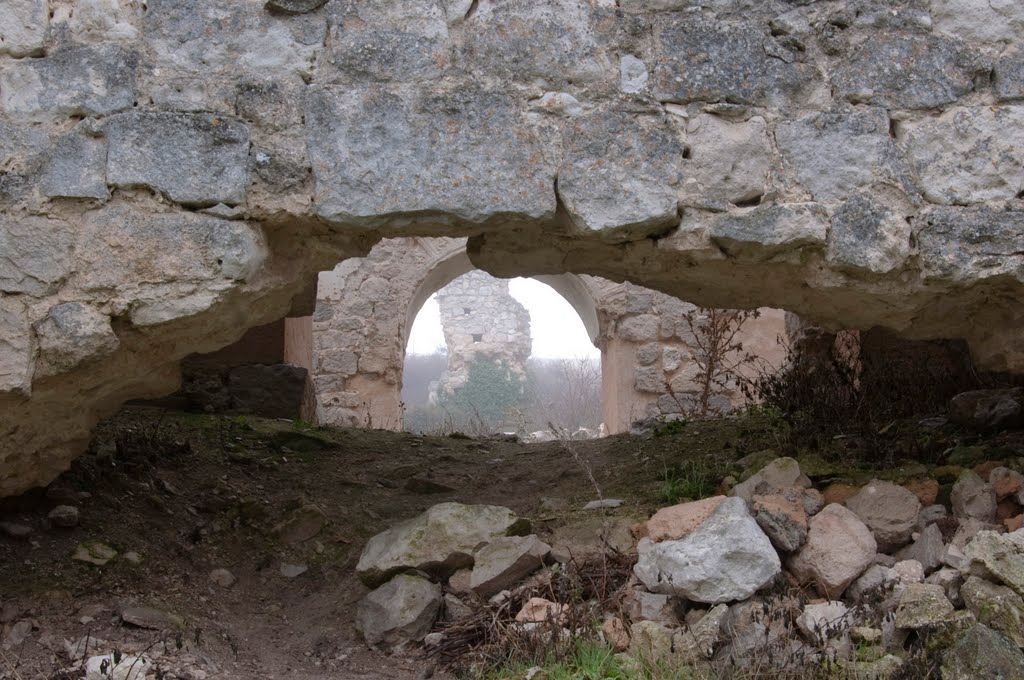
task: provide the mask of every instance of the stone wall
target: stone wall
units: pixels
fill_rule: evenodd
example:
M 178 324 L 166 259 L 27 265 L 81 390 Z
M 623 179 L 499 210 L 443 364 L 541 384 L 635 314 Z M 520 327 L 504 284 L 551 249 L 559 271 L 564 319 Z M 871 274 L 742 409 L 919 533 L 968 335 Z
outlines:
M 413 322 L 423 303 L 436 291 L 449 355 L 450 386 L 457 387 L 466 376 L 466 365 L 479 355 L 501 359 L 516 372 L 523 372 L 531 349 L 528 312 L 508 294 L 507 283 L 480 272 L 466 272 L 473 266 L 464 252 L 464 239 L 387 239 L 374 248 L 368 257 L 345 261 L 332 272 L 322 274 L 310 353 L 319 408 L 318 422 L 399 429 L 402 421 L 400 390 L 405 345 Z M 634 421 L 649 417 L 694 412 L 700 388 L 695 360 L 700 350 L 693 332 L 702 324 L 696 305 L 630 283 L 621 284 L 596 277 L 563 275 L 541 279 L 565 297 L 581 317 L 602 357 L 602 393 L 604 422 L 609 433 L 626 432 Z M 736 339 L 749 352 L 778 367 L 782 361 L 787 333 L 783 312 L 762 308 L 760 316 L 745 323 Z M 736 382 L 714 389 L 713 411 L 725 412 L 743 403 Z
M 448 365 L 433 396 L 452 392 L 464 386 L 469 376 L 469 366 L 477 360 L 489 360 L 498 362 L 510 370 L 512 375 L 525 381 L 527 363 L 532 351 L 530 315 L 526 308 L 510 294 L 508 281 L 492 277 L 483 272 L 473 271 L 454 280 L 436 294 L 441 324 L 447 347 Z
M 981 0 L 833 0 L 801 4 L 780 0 L 385 0 L 300 3 L 273 0 L 262 8 L 250 1 L 5 0 L 0 14 L 0 494 L 13 493 L 50 480 L 84 449 L 93 423 L 127 399 L 173 392 L 181 358 L 225 346 L 253 327 L 287 316 L 315 276 L 387 236 L 469 236 L 473 264 L 498 276 L 576 273 L 635 283 L 707 306 L 786 308 L 834 329 L 884 326 L 912 338 L 965 337 L 984 369 L 1024 369 L 1024 250 L 1024 59 L 1024 4 Z

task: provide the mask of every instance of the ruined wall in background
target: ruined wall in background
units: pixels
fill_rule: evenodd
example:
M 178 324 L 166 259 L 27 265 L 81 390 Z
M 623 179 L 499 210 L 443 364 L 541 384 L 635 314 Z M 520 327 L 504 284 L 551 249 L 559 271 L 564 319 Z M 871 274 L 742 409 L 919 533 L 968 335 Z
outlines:
M 451 392 L 463 386 L 469 377 L 469 365 L 478 360 L 489 360 L 498 362 L 510 370 L 513 376 L 525 381 L 527 363 L 532 351 L 531 321 L 528 310 L 510 294 L 508 280 L 494 278 L 484 272 L 474 271 L 459 277 L 442 288 L 436 295 L 442 328 L 447 346 L 448 365 L 434 393 Z

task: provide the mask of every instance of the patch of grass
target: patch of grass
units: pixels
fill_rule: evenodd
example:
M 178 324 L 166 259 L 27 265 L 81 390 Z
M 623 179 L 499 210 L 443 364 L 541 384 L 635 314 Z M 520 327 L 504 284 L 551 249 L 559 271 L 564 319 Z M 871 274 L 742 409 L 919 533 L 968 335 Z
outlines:
M 660 424 L 655 428 L 653 433 L 655 437 L 661 437 L 677 435 L 683 433 L 689 421 L 683 418 L 664 422 Z
M 639 677 L 626 671 L 615 657 L 613 650 L 603 643 L 589 640 L 578 640 L 571 654 L 561 660 L 547 659 L 544 664 L 531 666 L 525 663 L 521 663 L 493 668 L 482 676 L 482 680 L 503 680 L 511 678 L 533 678 L 537 680 L 628 680 Z
M 660 500 L 672 505 L 687 501 L 698 500 L 713 495 L 716 491 L 720 475 L 699 459 L 686 460 L 671 466 L 665 465 L 661 475 Z

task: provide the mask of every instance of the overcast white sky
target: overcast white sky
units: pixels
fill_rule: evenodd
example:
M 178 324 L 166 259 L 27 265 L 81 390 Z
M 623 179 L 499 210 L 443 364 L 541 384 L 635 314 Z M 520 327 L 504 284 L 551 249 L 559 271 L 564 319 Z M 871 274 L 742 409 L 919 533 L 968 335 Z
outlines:
M 517 278 L 510 281 L 510 293 L 529 310 L 531 319 L 532 357 L 553 358 L 583 356 L 600 357 L 600 351 L 591 343 L 581 320 L 571 305 L 549 286 L 532 279 Z M 437 302 L 433 295 L 424 305 L 415 320 L 406 352 L 416 354 L 429 354 L 445 344 L 441 326 Z

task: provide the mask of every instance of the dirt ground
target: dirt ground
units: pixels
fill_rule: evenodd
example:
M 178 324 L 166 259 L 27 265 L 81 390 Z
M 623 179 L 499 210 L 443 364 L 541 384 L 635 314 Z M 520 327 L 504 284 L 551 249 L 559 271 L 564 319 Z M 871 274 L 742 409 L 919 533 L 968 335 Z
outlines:
M 0 503 L 0 520 L 32 527 L 32 535 L 21 540 L 0 535 L 0 615 L 5 631 L 28 619 L 33 629 L 22 643 L 0 650 L 0 678 L 78 678 L 64 647 L 85 637 L 102 639 L 126 653 L 157 654 L 168 678 L 424 678 L 435 665 L 416 651 L 390 658 L 365 647 L 353 627 L 356 604 L 367 592 L 353 570 L 367 538 L 442 501 L 504 505 L 531 519 L 538 534 L 582 514 L 581 506 L 599 496 L 583 464 L 589 465 L 603 497 L 627 500 L 615 513 L 644 518 L 659 507 L 660 472 L 680 458 L 725 452 L 738 455 L 750 448 L 730 424 L 690 426 L 685 436 L 690 449 L 699 440 L 702 451 L 690 450 L 678 436 L 643 439 L 625 436 L 584 442 L 531 444 L 374 431 L 313 429 L 287 421 L 174 413 L 139 407 L 129 408 L 100 428 L 89 452 L 49 488 Z M 323 510 L 327 524 L 314 538 L 290 544 L 275 530 L 294 510 L 312 504 Z M 166 631 L 137 628 L 121 623 L 120 611 L 133 606 L 153 607 L 180 617 L 183 623 Z M 72 559 L 78 545 L 99 541 L 120 553 L 103 567 Z M 64 502 L 80 508 L 80 524 L 72 529 L 52 526 L 46 513 Z M 214 569 L 228 569 L 238 580 L 227 590 L 208 579 Z M 292 579 L 281 575 L 281 564 L 308 566 L 308 570 Z
M 541 538 L 557 525 L 594 514 L 581 508 L 599 495 L 626 501 L 612 513 L 643 519 L 663 505 L 667 471 L 683 496 L 710 493 L 733 461 L 774 446 L 770 432 L 748 417 L 696 422 L 660 437 L 620 436 L 582 442 L 527 444 L 504 440 L 422 436 L 378 431 L 313 429 L 301 423 L 254 418 L 187 414 L 134 406 L 99 427 L 90 451 L 48 488 L 0 502 L 0 521 L 31 527 L 31 536 L 19 539 L 0 532 L 0 640 L 0 679 L 79 678 L 84 674 L 65 651 L 65 642 L 104 640 L 119 651 L 157 656 L 160 677 L 199 680 L 205 678 L 414 679 L 449 676 L 418 650 L 391 657 L 367 648 L 354 629 L 355 608 L 367 590 L 356 578 L 354 568 L 367 538 L 442 501 L 506 505 L 530 520 Z M 327 521 L 314 536 L 299 541 L 280 527 L 298 508 L 318 507 Z M 124 608 L 148 606 L 181 618 L 152 630 L 122 623 Z M 98 540 L 119 553 L 102 567 L 71 558 L 77 547 Z M 55 527 L 46 514 L 60 503 L 80 508 L 80 523 L 72 528 Z M 225 568 L 238 579 L 230 589 L 212 582 L 210 573 Z M 937 451 L 964 442 L 940 440 L 929 445 Z M 307 569 L 291 578 L 281 572 L 293 564 Z M 1024 455 L 1020 436 L 1007 453 Z M 832 472 L 826 467 L 811 476 L 826 481 Z M 888 462 L 886 473 L 900 474 L 901 464 Z M 11 645 L 12 628 L 24 632 L 31 631 Z

